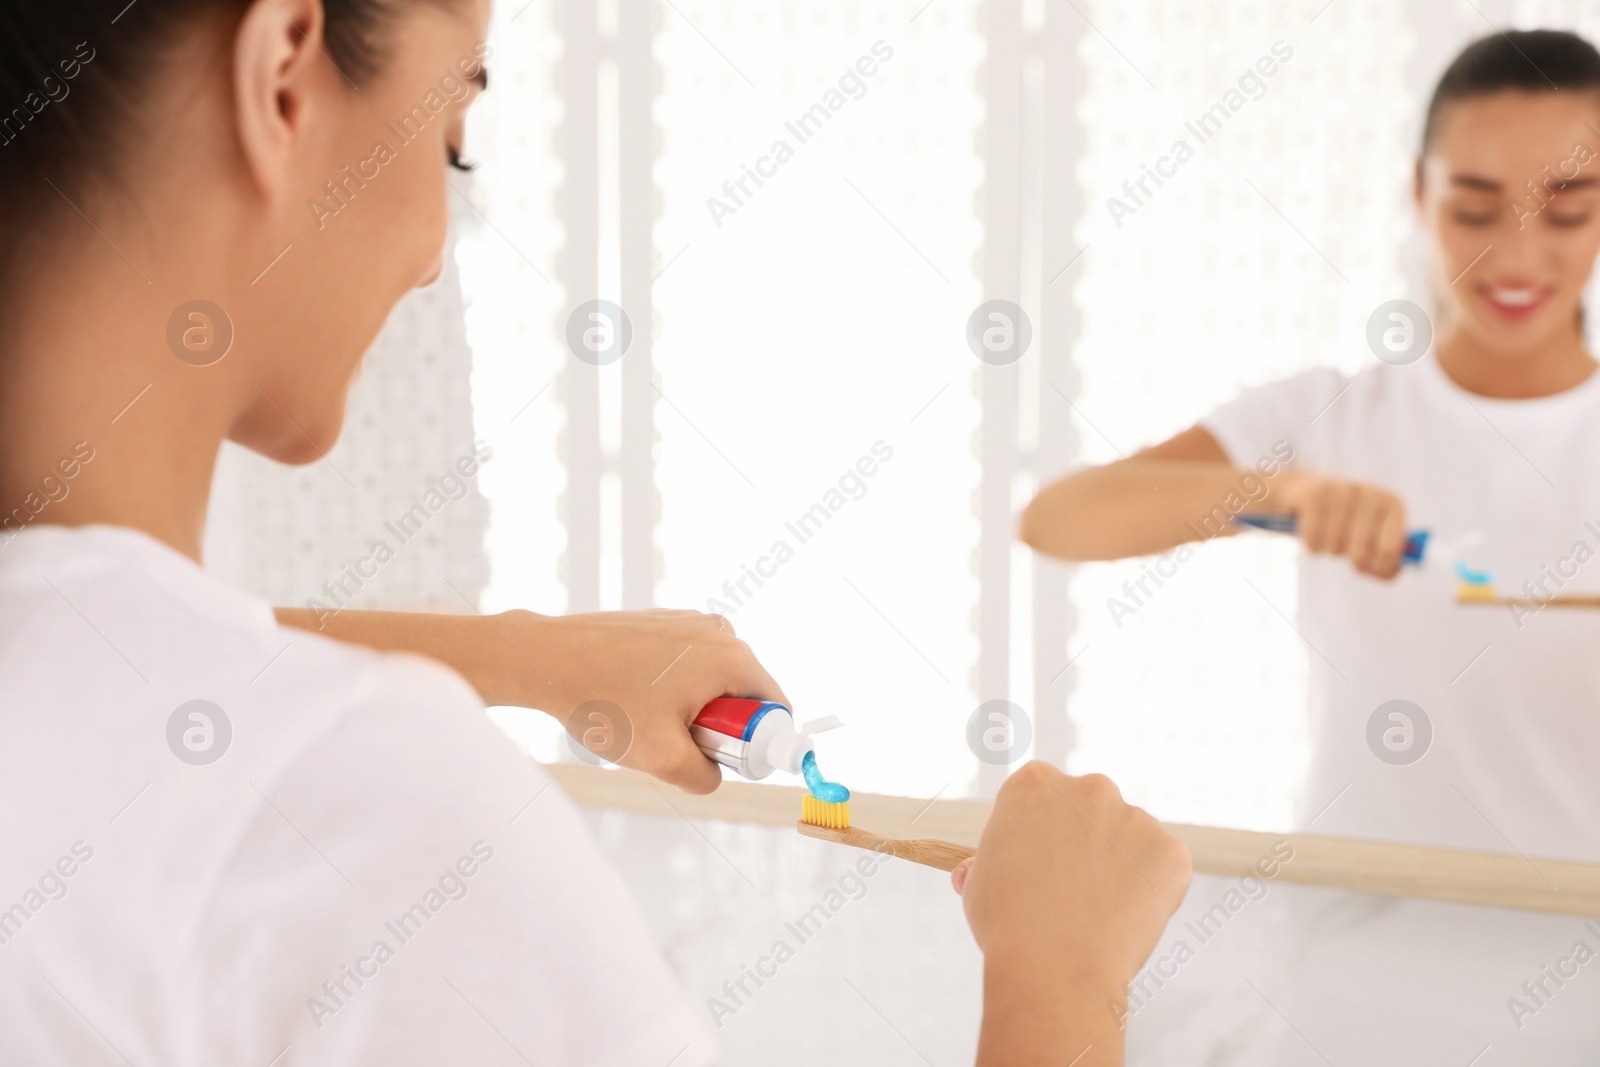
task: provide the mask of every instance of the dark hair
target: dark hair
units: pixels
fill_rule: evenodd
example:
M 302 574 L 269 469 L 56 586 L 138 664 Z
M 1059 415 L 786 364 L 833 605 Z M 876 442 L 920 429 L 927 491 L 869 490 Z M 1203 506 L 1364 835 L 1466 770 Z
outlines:
M 1425 155 L 1437 133 L 1440 118 L 1447 105 L 1463 99 L 1510 90 L 1527 92 L 1600 91 L 1600 52 L 1581 36 L 1565 31 L 1543 29 L 1496 32 L 1469 44 L 1446 69 L 1436 86 L 1427 109 L 1420 150 Z
M 183 25 L 209 15 L 230 25 L 248 10 L 248 0 L 0 0 L 0 236 L 0 284 L 20 254 L 16 246 L 43 214 L 53 214 L 92 177 L 106 174 L 124 137 L 151 120 L 140 108 L 141 90 Z M 333 63 L 357 85 L 382 60 L 383 34 L 400 0 L 322 0 L 325 16 L 323 48 Z

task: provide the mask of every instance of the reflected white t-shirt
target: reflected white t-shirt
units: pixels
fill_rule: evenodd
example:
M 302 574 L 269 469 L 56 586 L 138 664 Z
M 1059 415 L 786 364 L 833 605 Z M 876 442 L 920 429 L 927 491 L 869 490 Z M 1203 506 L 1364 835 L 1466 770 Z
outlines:
M 1391 584 L 1356 574 L 1346 560 L 1302 558 L 1298 613 L 1310 667 L 1312 765 L 1300 822 L 1318 832 L 1595 861 L 1600 854 L 1600 611 L 1549 607 L 1519 618 L 1507 607 L 1457 605 L 1455 576 L 1447 565 L 1404 573 Z M 1524 596 L 1523 583 L 1542 579 L 1547 593 L 1593 595 L 1600 591 L 1600 373 L 1562 394 L 1529 400 L 1499 400 L 1465 394 L 1430 356 L 1408 367 L 1377 364 L 1351 377 L 1319 369 L 1246 392 L 1202 421 L 1236 465 L 1249 465 L 1282 440 L 1294 447 L 1294 467 L 1386 487 L 1405 501 L 1408 526 L 1457 543 L 1479 537 L 1464 553 L 1472 566 L 1491 571 L 1501 596 Z M 1368 743 L 1369 719 L 1390 700 L 1407 700 L 1424 710 L 1432 736 L 1422 757 L 1409 765 L 1385 762 Z
M 33 527 L 0 548 L 0 1063 L 163 1065 L 457 1064 L 698 1066 L 714 1058 L 707 1027 L 689 1009 L 626 891 L 601 857 L 570 800 L 489 722 L 477 697 L 457 675 L 423 658 L 375 654 L 277 625 L 267 604 L 224 585 L 166 546 L 130 529 Z
M 1391 583 L 1358 575 L 1345 560 L 1302 556 L 1297 623 L 1310 667 L 1311 765 L 1298 824 L 1310 832 L 1596 862 L 1600 851 L 1600 611 L 1547 607 L 1518 619 L 1506 606 L 1458 606 L 1449 565 L 1408 571 Z M 1232 969 L 1190 996 L 1220 998 L 1191 1012 L 1194 1021 L 1246 1012 L 1208 1039 L 1192 1021 L 1177 1053 L 1159 1062 L 1321 1067 L 1329 1062 L 1398 1067 L 1433 1061 L 1588 1066 L 1600 1044 L 1600 988 L 1586 971 L 1553 998 L 1529 999 L 1525 986 L 1584 940 L 1593 952 L 1600 940 L 1580 918 L 1281 886 L 1239 928 Z M 1410 366 L 1372 365 L 1351 378 L 1321 369 L 1246 392 L 1202 421 L 1236 465 L 1249 465 L 1282 440 L 1293 446 L 1298 468 L 1388 487 L 1406 503 L 1408 526 L 1457 543 L 1479 536 L 1464 552 L 1472 567 L 1490 570 L 1501 595 L 1523 595 L 1523 581 L 1544 581 L 1544 593 L 1594 595 L 1600 587 L 1600 373 L 1562 394 L 1529 400 L 1495 400 L 1463 393 L 1430 356 Z M 1368 738 L 1372 715 L 1392 699 L 1410 701 L 1426 715 L 1432 737 L 1415 763 L 1394 762 L 1396 751 Z

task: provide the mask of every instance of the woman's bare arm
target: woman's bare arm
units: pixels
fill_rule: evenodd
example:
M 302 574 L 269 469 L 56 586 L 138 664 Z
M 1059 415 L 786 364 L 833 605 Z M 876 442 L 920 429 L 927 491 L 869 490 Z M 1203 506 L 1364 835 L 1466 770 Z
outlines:
M 1271 462 L 1272 478 L 1257 470 L 1236 470 L 1214 437 L 1198 425 L 1123 461 L 1077 471 L 1042 489 L 1021 517 L 1020 538 L 1039 552 L 1069 560 L 1110 560 L 1163 552 L 1179 544 L 1234 534 L 1228 504 L 1245 504 L 1255 510 L 1270 510 L 1263 502 L 1271 494 L 1273 481 L 1283 473 L 1281 458 Z
M 1302 544 L 1313 553 L 1348 557 L 1359 572 L 1388 580 L 1398 574 L 1406 538 L 1405 507 L 1398 497 L 1384 488 L 1287 467 L 1294 450 L 1282 441 L 1248 468 L 1235 468 L 1214 436 L 1198 425 L 1123 461 L 1077 471 L 1042 489 L 1021 516 L 1020 539 L 1041 553 L 1072 561 L 1113 560 L 1165 552 L 1180 544 L 1236 534 L 1233 517 L 1245 513 L 1294 515 Z

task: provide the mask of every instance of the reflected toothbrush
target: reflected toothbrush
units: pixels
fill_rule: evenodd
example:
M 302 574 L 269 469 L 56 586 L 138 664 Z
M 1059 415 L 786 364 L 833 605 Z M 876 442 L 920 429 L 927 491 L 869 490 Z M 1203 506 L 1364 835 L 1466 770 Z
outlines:
M 1454 556 L 1454 562 L 1450 566 L 1457 579 L 1457 603 L 1476 603 L 1495 602 L 1492 572 L 1471 568 L 1465 561 L 1462 549 L 1482 543 L 1482 534 L 1474 532 L 1464 536 L 1453 546 L 1424 529 L 1408 533 L 1401 555 L 1402 565 L 1420 568 L 1442 561 L 1443 556 Z M 1285 514 L 1243 514 L 1232 517 L 1234 525 L 1292 535 L 1298 531 L 1296 516 Z
M 1241 514 L 1231 518 L 1234 525 L 1290 535 L 1297 533 L 1298 526 L 1296 516 L 1288 514 Z M 1402 564 L 1421 567 L 1432 536 L 1429 530 L 1419 530 L 1408 533 L 1401 555 Z

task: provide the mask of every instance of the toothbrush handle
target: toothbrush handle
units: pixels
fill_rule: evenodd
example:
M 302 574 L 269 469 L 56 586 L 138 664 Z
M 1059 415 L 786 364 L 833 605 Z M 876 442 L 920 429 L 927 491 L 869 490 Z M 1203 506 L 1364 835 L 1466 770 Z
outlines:
M 938 839 L 891 838 L 854 827 L 843 829 L 820 827 L 802 820 L 796 826 L 802 835 L 887 854 L 941 870 L 950 872 L 963 861 L 975 855 L 975 849 Z
M 1242 514 L 1233 517 L 1232 522 L 1236 525 L 1291 535 L 1297 532 L 1297 520 L 1293 514 Z M 1422 562 L 1430 535 L 1429 530 L 1418 530 L 1408 534 L 1401 556 L 1403 563 L 1418 564 Z
M 1234 525 L 1287 534 L 1297 533 L 1297 520 L 1292 514 L 1241 514 L 1233 517 L 1232 521 Z

